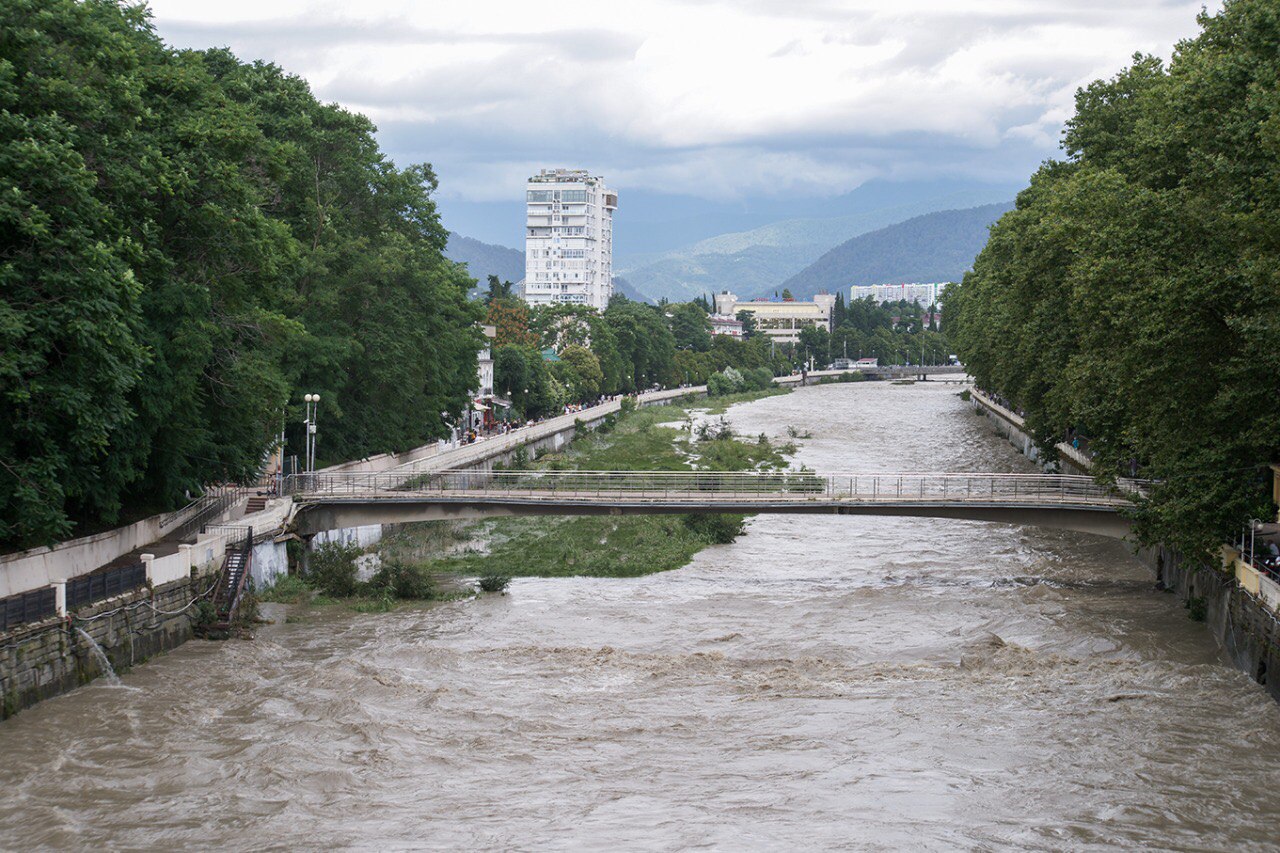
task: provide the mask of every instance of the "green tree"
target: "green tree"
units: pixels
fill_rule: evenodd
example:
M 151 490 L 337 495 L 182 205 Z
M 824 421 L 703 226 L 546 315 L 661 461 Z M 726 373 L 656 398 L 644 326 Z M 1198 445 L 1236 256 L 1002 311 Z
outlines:
M 707 312 L 698 303 L 679 303 L 668 306 L 668 313 L 672 335 L 677 348 L 685 348 L 700 352 L 707 352 L 711 346 L 711 327 Z
M 514 286 L 512 282 L 500 280 L 497 275 L 490 274 L 488 277 L 487 287 L 486 304 L 491 305 L 495 302 L 499 302 L 505 300 L 513 299 L 512 291 Z
M 1280 457 L 1280 398 L 1273 392 L 1280 358 L 1280 245 L 1275 237 L 1280 200 L 1280 151 L 1273 129 L 1280 124 L 1280 100 L 1274 96 L 1280 65 L 1274 46 L 1280 27 L 1280 6 L 1263 0 L 1229 0 L 1218 15 L 1200 15 L 1201 35 L 1179 44 L 1167 69 L 1154 57 L 1136 56 L 1130 69 L 1081 89 L 1064 141 L 1067 159 L 1045 164 L 1000 223 L 966 279 L 947 294 L 946 323 L 971 374 L 1018 404 L 1046 456 L 1069 429 L 1088 436 L 1096 473 L 1104 479 L 1137 470 L 1160 481 L 1137 515 L 1141 538 L 1204 554 L 1233 535 L 1247 519 L 1272 514 L 1263 465 Z
M 664 309 L 615 297 L 610 304 L 604 315 L 614 334 L 624 368 L 623 390 L 637 390 L 659 383 L 676 381 L 674 338 L 663 314 Z
M 442 256 L 445 238 L 431 199 L 435 178 L 425 165 L 397 169 L 379 152 L 369 121 L 316 100 L 303 82 L 266 63 L 242 64 L 226 51 L 175 51 L 158 40 L 143 9 L 104 0 L 17 0 L 0 8 L 0 171 L 9 189 L 0 203 L 0 392 L 7 404 L 0 420 L 0 540 L 9 545 L 47 542 L 87 526 L 172 506 L 204 483 L 252 478 L 285 419 L 296 424 L 298 388 L 323 395 L 321 455 L 342 459 L 409 447 L 439 433 L 440 422 L 421 413 L 460 408 L 474 379 L 478 310 L 465 301 L 466 274 Z
M 815 325 L 802 328 L 799 333 L 799 345 L 803 352 L 817 361 L 824 368 L 829 359 L 828 349 L 830 340 L 830 336 L 826 329 Z
M 559 356 L 561 360 L 558 364 L 563 372 L 558 376 L 566 386 L 571 398 L 578 401 L 586 401 L 599 396 L 603 378 L 600 362 L 596 355 L 584 346 L 571 344 L 560 351 Z

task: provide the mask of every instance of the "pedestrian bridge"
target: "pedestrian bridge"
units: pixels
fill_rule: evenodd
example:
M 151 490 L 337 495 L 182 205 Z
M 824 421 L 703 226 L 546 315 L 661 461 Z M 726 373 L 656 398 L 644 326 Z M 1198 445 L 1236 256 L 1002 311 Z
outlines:
M 526 515 L 619 515 L 673 513 L 776 513 L 949 518 L 1049 527 L 1125 539 L 1131 528 L 1125 512 L 1146 487 L 1141 481 L 1126 481 L 1107 487 L 1086 476 L 964 473 L 822 473 L 803 471 L 734 473 L 634 471 L 445 471 L 426 473 L 398 472 L 295 475 L 283 483 L 295 502 L 294 531 L 305 536 L 332 529 L 388 523 Z

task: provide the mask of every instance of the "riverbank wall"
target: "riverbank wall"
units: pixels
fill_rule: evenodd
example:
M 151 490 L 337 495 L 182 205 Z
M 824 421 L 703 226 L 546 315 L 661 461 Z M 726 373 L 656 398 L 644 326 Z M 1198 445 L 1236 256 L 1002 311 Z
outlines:
M 975 411 L 989 418 L 995 431 L 1028 458 L 1035 462 L 1047 472 L 1074 475 L 1090 475 L 1091 463 L 1088 457 L 1079 450 L 1064 442 L 1057 444 L 1055 448 L 1058 456 L 1056 461 L 1046 460 L 1037 445 L 1021 416 L 978 390 L 969 388 L 970 400 Z
M 74 617 L 58 617 L 25 625 L 0 637 L 0 720 L 44 700 L 72 690 L 106 673 L 94 647 L 95 643 L 115 671 L 120 673 L 154 656 L 180 646 L 192 637 L 197 611 L 193 600 L 212 583 L 213 575 L 194 575 L 152 588 L 145 587 L 80 608 Z
M 1250 591 L 1238 581 L 1238 577 L 1227 570 L 1237 561 L 1234 551 L 1224 548 L 1223 569 L 1217 569 L 1195 560 L 1188 560 L 1168 548 L 1157 548 L 1146 555 L 1161 587 L 1178 595 L 1188 608 L 1192 618 L 1201 619 L 1231 662 L 1265 688 L 1272 698 L 1280 703 L 1280 619 L 1260 596 Z
M 1190 618 L 1203 621 L 1228 660 L 1266 689 L 1273 699 L 1280 701 L 1280 587 L 1241 561 L 1237 552 L 1229 547 L 1223 547 L 1221 566 L 1213 566 L 1184 557 L 1171 549 L 1162 547 L 1140 549 L 1136 554 L 1152 569 L 1158 587 L 1177 595 L 1188 611 Z M 970 398 L 975 411 L 989 418 L 996 432 L 1042 467 L 1046 466 L 1021 417 L 980 392 L 971 389 Z M 1064 473 L 1090 474 L 1090 460 L 1070 445 L 1060 444 L 1057 448 L 1060 460 L 1056 467 Z

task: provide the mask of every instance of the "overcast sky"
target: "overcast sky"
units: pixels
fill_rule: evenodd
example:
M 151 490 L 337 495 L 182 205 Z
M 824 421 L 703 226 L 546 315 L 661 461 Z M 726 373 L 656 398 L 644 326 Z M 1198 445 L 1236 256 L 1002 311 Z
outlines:
M 1195 34 L 1200 1 L 1164 0 L 607 0 L 451 0 L 447 2 L 288 0 L 151 0 L 157 29 L 171 43 L 187 47 L 229 46 L 243 59 L 266 58 L 309 80 L 317 95 L 368 115 L 379 125 L 382 144 L 399 163 L 435 163 L 443 196 L 482 201 L 519 197 L 524 177 L 544 165 L 586 166 L 617 187 L 724 200 L 751 197 L 829 195 L 848 191 L 870 178 L 964 177 L 1003 182 L 1023 179 L 1038 161 L 1053 154 L 1076 87 L 1120 69 L 1136 50 L 1168 56 L 1176 40 Z

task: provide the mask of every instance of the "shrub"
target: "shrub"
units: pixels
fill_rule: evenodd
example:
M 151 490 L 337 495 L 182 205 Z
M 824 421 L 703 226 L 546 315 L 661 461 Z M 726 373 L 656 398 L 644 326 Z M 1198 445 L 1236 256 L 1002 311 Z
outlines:
M 707 382 L 707 393 L 709 397 L 724 396 L 733 393 L 734 389 L 732 384 L 724 374 L 720 373 L 715 373 L 710 376 Z
M 688 514 L 684 516 L 684 524 L 698 536 L 711 544 L 729 544 L 735 541 L 738 536 L 744 532 L 744 523 L 745 517 L 741 515 L 719 514 Z
M 630 396 L 624 396 L 620 402 L 620 414 L 625 415 L 635 411 L 637 407 L 636 399 Z
M 478 584 L 480 591 L 488 593 L 500 592 L 504 592 L 507 588 L 511 580 L 509 576 L 498 574 L 488 574 L 478 577 Z
M 369 582 L 372 591 L 385 593 L 400 599 L 413 600 L 428 600 L 435 597 L 436 593 L 434 580 L 422 566 L 407 563 L 397 559 L 390 559 L 385 561 Z
M 759 368 L 748 370 L 745 374 L 734 367 L 727 367 L 722 371 L 711 375 L 707 381 L 708 396 L 722 396 L 750 390 L 762 390 L 772 386 L 772 373 L 766 368 Z
M 212 602 L 207 599 L 198 600 L 192 612 L 192 629 L 198 633 L 202 632 L 212 626 L 217 617 L 217 611 Z
M 310 556 L 306 579 L 315 588 L 325 594 L 334 597 L 347 597 L 353 595 L 357 588 L 357 569 L 356 560 L 362 553 L 360 546 L 331 543 L 314 550 Z
M 1187 599 L 1185 605 L 1190 617 L 1193 621 L 1202 622 L 1206 620 L 1208 608 L 1206 599 L 1201 596 L 1192 596 Z
M 286 575 L 278 578 L 273 585 L 264 589 L 259 595 L 259 600 L 266 602 L 291 603 L 296 604 L 306 600 L 311 597 L 312 590 L 302 578 L 295 575 Z
M 732 426 L 722 415 L 716 422 L 704 421 L 699 423 L 693 432 L 698 441 L 713 441 L 732 440 L 735 436 Z
M 766 390 L 773 386 L 773 378 L 772 371 L 764 367 L 757 367 L 746 372 L 744 376 L 748 390 Z

